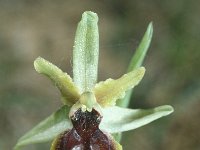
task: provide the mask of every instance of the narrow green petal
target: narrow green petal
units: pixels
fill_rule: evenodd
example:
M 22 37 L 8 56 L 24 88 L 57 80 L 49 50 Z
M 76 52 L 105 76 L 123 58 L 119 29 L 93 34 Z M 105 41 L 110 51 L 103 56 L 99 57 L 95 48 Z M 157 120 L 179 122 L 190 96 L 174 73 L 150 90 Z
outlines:
M 107 80 L 103 82 L 98 83 L 95 87 L 94 92 L 98 103 L 103 107 L 115 105 L 116 101 L 117 100 L 124 97 L 125 96 L 125 92 L 130 89 L 137 85 L 141 80 L 144 75 L 145 71 L 145 67 L 141 67 L 124 75 L 120 78 L 116 80 L 110 79 Z
M 153 33 L 153 28 L 152 21 L 148 26 L 148 27 L 142 39 L 132 58 L 128 68 L 128 72 L 129 72 L 141 66 L 145 57 L 151 42 L 152 37 Z M 117 101 L 117 106 L 124 107 L 128 107 L 132 92 L 132 90 L 128 90 L 126 93 L 126 96 L 124 98 Z
M 71 129 L 72 127 L 71 122 L 68 116 L 70 108 L 65 105 L 57 111 L 43 121 L 37 125 L 23 136 L 19 139 L 15 147 L 16 150 L 20 149 L 21 146 L 23 146 L 35 143 L 40 143 L 49 141 L 53 139 L 59 134 L 68 129 Z
M 99 51 L 99 38 L 97 22 L 98 22 L 98 18 L 97 14 L 89 11 L 83 13 L 82 18 L 78 25 L 76 33 L 74 46 L 73 51 L 73 78 L 75 83 L 79 88 L 80 92 L 82 93 L 86 91 L 91 91 L 91 90 L 94 86 L 96 84 L 97 78 L 98 61 Z
M 60 91 L 62 95 L 62 102 L 63 100 L 64 104 L 71 105 L 75 103 L 79 99 L 80 95 L 79 93 L 80 93 L 78 89 L 73 82 L 70 76 L 66 73 L 62 72 L 63 71 L 56 66 L 44 59 L 40 57 L 38 57 L 34 62 L 34 66 L 37 72 L 45 75 L 51 79 L 53 81 Z
M 163 105 L 165 106 L 161 106 L 151 109 L 131 109 L 123 108 L 115 106 L 102 109 L 103 115 L 104 116 L 101 125 L 100 123 L 100 128 L 104 131 L 106 131 L 110 133 L 116 133 L 125 131 L 132 130 L 147 124 L 164 116 L 166 116 L 172 113 L 174 108 L 168 105 Z

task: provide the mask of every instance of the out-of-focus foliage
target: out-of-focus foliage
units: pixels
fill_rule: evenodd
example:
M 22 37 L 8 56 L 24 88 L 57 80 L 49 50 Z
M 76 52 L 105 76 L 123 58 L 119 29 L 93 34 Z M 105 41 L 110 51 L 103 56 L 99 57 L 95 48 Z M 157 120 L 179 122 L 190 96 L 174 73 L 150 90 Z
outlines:
M 76 26 L 80 19 L 80 15 L 86 10 L 91 10 L 97 12 L 99 16 L 100 46 L 99 80 L 104 80 L 109 77 L 116 78 L 120 77 L 126 70 L 132 55 L 143 35 L 149 22 L 153 20 L 154 28 L 154 35 L 151 45 L 144 63 L 146 70 L 146 74 L 140 85 L 134 91 L 130 107 L 133 108 L 146 108 L 166 104 L 170 104 L 174 106 L 176 111 L 173 115 L 144 127 L 127 133 L 123 137 L 122 143 L 125 150 L 132 150 L 133 148 L 137 150 L 178 150 L 176 149 L 186 150 L 190 149 L 195 150 L 199 149 L 200 145 L 199 140 L 200 136 L 198 130 L 200 122 L 199 118 L 200 90 L 200 73 L 199 69 L 200 63 L 200 28 L 200 16 L 199 1 L 194 1 L 181 0 L 177 1 L 167 0 L 161 1 L 135 0 L 119 1 L 113 0 L 105 1 L 89 0 L 81 1 L 65 0 L 54 1 L 52 0 L 36 1 L 26 0 L 12 1 L 0 0 L 0 83 L 0 149 L 11 149 L 19 137 L 52 112 L 56 110 L 60 104 L 60 96 L 50 82 L 36 73 L 33 68 L 33 61 L 38 56 L 42 56 L 56 64 L 64 70 L 70 73 L 71 67 L 70 61 L 72 54 L 72 49 Z M 41 145 L 28 147 L 29 150 L 39 150 L 48 149 L 49 145 Z

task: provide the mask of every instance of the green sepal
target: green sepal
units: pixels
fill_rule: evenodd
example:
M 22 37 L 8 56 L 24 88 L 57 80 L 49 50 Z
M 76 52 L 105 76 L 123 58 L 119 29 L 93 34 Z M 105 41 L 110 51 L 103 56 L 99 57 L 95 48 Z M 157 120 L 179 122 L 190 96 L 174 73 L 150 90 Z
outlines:
M 78 25 L 76 33 L 74 46 L 73 49 L 73 79 L 76 85 L 79 89 L 81 93 L 89 91 L 93 88 L 96 83 L 97 79 L 98 60 L 99 52 L 99 39 L 98 28 L 97 21 L 98 23 L 98 18 L 97 14 L 89 11 L 83 13 L 82 18 Z
M 139 127 L 143 126 L 147 124 L 164 116 L 166 116 L 172 113 L 174 108 L 168 105 L 163 105 L 165 106 L 161 106 L 151 109 L 131 109 L 123 108 L 116 106 L 106 108 L 102 109 L 103 116 L 104 116 L 102 121 L 100 125 L 100 129 L 109 133 L 117 133 L 135 129 Z
M 19 139 L 15 147 L 15 150 L 21 150 L 21 147 L 27 145 L 37 143 L 41 143 L 45 142 L 50 141 L 56 137 L 59 134 L 68 129 L 71 129 L 72 127 L 71 121 L 70 120 L 68 116 L 70 109 L 68 106 L 65 105 L 62 107 L 57 111 L 51 115 L 43 121 L 37 125 L 23 136 Z

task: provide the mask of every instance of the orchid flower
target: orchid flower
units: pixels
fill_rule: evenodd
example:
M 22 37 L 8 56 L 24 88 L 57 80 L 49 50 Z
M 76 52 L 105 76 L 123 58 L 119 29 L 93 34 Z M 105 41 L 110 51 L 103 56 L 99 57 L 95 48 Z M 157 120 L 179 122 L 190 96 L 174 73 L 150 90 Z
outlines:
M 53 140 L 50 150 L 122 150 L 122 148 L 115 136 L 118 135 L 122 132 L 132 130 L 147 124 L 159 118 L 168 115 L 173 112 L 173 108 L 168 105 L 161 106 L 149 109 L 132 109 L 126 108 L 130 99 L 130 95 L 134 87 L 137 86 L 143 77 L 145 72 L 145 68 L 141 66 L 151 40 L 153 31 L 152 23 L 150 23 L 144 36 L 132 59 L 127 73 L 116 79 L 109 79 L 97 83 L 97 74 L 99 50 L 98 18 L 97 14 L 89 11 L 83 13 L 82 18 L 78 25 L 73 50 L 73 78 L 53 64 L 43 58 L 39 57 L 35 60 L 34 65 L 37 72 L 46 76 L 50 79 L 59 90 L 61 94 L 61 99 L 64 105 L 51 115 L 19 139 L 18 143 L 16 144 L 15 149 L 18 150 L 24 146 L 29 144 L 46 142 Z

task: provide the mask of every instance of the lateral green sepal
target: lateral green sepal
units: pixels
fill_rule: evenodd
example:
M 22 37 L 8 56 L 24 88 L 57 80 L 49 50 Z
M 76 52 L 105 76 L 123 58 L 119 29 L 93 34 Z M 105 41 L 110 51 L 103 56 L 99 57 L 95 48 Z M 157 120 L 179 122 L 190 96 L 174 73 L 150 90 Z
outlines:
M 41 122 L 32 129 L 19 139 L 15 147 L 15 150 L 20 150 L 22 146 L 23 146 L 36 143 L 41 143 L 45 142 L 50 141 L 56 137 L 58 135 L 64 131 L 72 128 L 72 125 L 70 120 L 68 116 L 70 109 L 68 106 L 65 105 L 62 107 L 57 111 L 48 117 L 43 121 Z
M 155 108 L 149 109 L 131 109 L 123 108 L 116 106 L 106 108 L 102 109 L 103 116 L 104 116 L 102 121 L 100 125 L 100 129 L 109 133 L 117 133 L 132 130 L 138 128 L 147 124 L 162 117 L 166 116 L 170 114 L 174 111 L 173 107 L 168 105 L 164 105 Z

